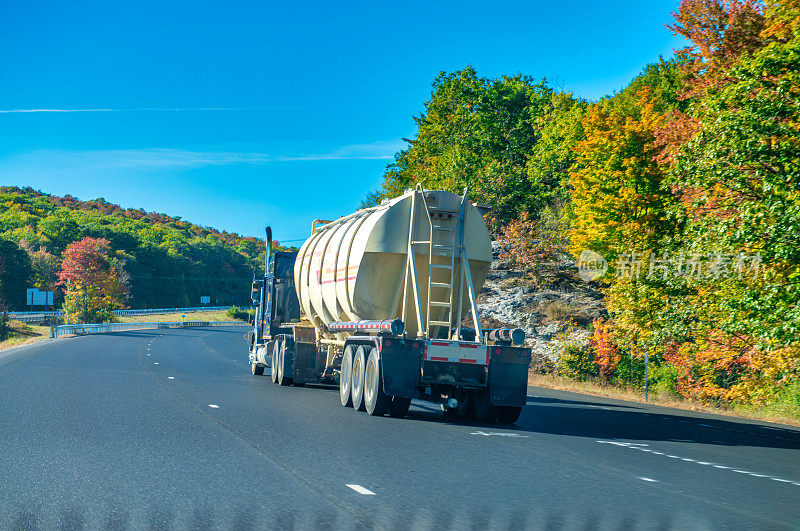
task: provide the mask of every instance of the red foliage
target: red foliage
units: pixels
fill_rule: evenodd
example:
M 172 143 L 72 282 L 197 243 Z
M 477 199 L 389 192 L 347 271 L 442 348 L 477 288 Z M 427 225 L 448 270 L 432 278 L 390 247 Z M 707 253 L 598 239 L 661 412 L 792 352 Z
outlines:
M 723 86 L 729 82 L 727 72 L 732 63 L 743 54 L 751 53 L 766 44 L 762 34 L 765 24 L 763 3 L 759 0 L 682 0 L 677 12 L 672 12 L 676 23 L 668 27 L 674 32 L 687 38 L 692 44 L 677 52 L 688 59 L 684 69 L 685 83 L 683 93 L 678 95 L 680 99 L 699 99 L 710 89 Z M 675 110 L 668 115 L 666 121 L 655 133 L 657 145 L 661 146 L 661 151 L 655 160 L 661 164 L 671 164 L 682 147 L 693 137 L 700 127 L 700 120 L 681 111 Z
M 759 0 L 681 0 L 678 11 L 673 13 L 676 23 L 668 28 L 690 40 L 692 45 L 678 52 L 690 58 L 688 73 L 694 78 L 690 92 L 703 90 L 709 85 L 725 81 L 718 76 L 722 69 L 726 68 L 743 53 L 749 53 L 763 46 L 763 39 L 760 34 L 764 28 L 763 3 Z
M 120 308 L 127 295 L 126 287 L 118 269 L 110 257 L 111 249 L 107 239 L 86 237 L 81 240 L 71 243 L 62 254 L 63 258 L 59 278 L 59 285 L 66 286 L 68 295 L 73 294 L 79 294 L 81 310 L 89 309 Z
M 621 355 L 618 349 L 613 343 L 611 331 L 609 325 L 599 320 L 594 320 L 594 334 L 590 341 L 595 350 L 594 361 L 599 367 L 601 376 L 608 381 L 613 375 L 621 359 Z
M 109 256 L 110 250 L 109 241 L 103 238 L 96 238 L 86 237 L 69 245 L 63 254 L 62 268 L 59 276 L 60 284 L 94 282 L 107 273 L 110 268 Z

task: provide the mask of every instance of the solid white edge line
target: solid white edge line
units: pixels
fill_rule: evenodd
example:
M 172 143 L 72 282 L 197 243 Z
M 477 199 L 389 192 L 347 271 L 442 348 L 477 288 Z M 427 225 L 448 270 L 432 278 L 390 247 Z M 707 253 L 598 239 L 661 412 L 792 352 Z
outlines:
M 375 495 L 377 494 L 368 489 L 360 485 L 356 484 L 346 484 L 346 486 L 359 493 L 359 494 L 366 495 Z

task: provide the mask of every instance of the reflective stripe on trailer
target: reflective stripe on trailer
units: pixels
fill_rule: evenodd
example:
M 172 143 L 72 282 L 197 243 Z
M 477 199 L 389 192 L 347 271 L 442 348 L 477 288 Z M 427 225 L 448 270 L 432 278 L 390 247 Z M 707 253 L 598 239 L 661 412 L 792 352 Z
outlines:
M 484 345 L 479 345 L 475 343 L 461 343 L 457 341 L 450 341 L 435 340 L 426 342 L 424 359 L 427 361 L 454 362 L 474 364 L 488 364 L 489 360 L 489 347 Z

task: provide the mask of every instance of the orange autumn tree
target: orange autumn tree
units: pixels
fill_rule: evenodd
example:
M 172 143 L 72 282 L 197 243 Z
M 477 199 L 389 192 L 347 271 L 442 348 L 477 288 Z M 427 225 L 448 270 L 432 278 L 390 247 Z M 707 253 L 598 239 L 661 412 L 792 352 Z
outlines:
M 663 172 L 653 158 L 658 154 L 654 133 L 660 126 L 662 117 L 651 97 L 651 90 L 647 86 L 638 93 L 636 105 L 595 105 L 582 120 L 586 138 L 578 143 L 576 168 L 571 174 L 571 197 L 573 208 L 573 227 L 570 232 L 571 250 L 576 257 L 586 248 L 608 257 L 630 250 L 643 251 L 652 249 L 667 225 L 666 209 L 671 199 L 669 191 L 662 186 Z
M 800 145 L 800 4 L 797 0 L 778 1 L 684 0 L 672 29 L 690 39 L 693 45 L 682 52 L 693 59 L 687 63 L 684 99 L 688 104 L 684 118 L 675 113 L 659 134 L 664 148 L 660 159 L 682 210 L 682 239 L 686 251 L 732 257 L 749 256 L 761 267 L 743 276 L 732 269 L 719 278 L 707 274 L 692 283 L 690 294 L 680 299 L 682 310 L 674 313 L 685 325 L 680 346 L 666 360 L 679 369 L 678 390 L 683 395 L 713 401 L 784 404 L 790 411 L 798 412 L 800 361 L 800 224 L 800 160 L 797 156 Z
M 619 350 L 613 342 L 612 335 L 609 324 L 596 319 L 594 322 L 594 333 L 590 341 L 594 349 L 594 355 L 593 360 L 599 366 L 600 374 L 605 380 L 610 380 L 614 374 L 618 365 L 621 360 L 621 354 Z
M 108 239 L 86 237 L 70 244 L 64 251 L 61 269 L 59 276 L 60 284 L 66 288 L 65 298 L 63 308 L 70 323 L 110 322 L 114 319 L 113 310 L 123 308 L 128 293 L 126 277 L 121 264 L 112 254 Z

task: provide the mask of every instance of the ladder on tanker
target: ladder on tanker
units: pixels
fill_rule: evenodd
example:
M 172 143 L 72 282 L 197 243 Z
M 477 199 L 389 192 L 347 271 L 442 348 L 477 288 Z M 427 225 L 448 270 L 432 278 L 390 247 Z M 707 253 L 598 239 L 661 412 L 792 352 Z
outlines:
M 460 336 L 464 277 L 466 279 L 473 308 L 476 314 L 471 278 L 468 263 L 465 259 L 463 240 L 465 207 L 467 199 L 467 189 L 465 188 L 457 211 L 430 208 L 421 185 L 417 183 L 412 200 L 406 278 L 406 285 L 410 273 L 415 299 L 419 332 L 431 337 L 436 337 L 435 329 L 442 326 L 447 331 L 448 339 L 456 339 Z M 428 245 L 427 303 L 425 316 L 428 323 L 423 323 L 414 255 L 414 250 L 416 245 Z M 417 240 L 416 205 L 417 196 L 421 197 L 429 227 L 428 240 Z M 440 275 L 438 280 L 434 281 L 434 273 L 437 269 L 449 272 L 449 279 Z M 436 256 L 449 258 L 449 262 L 433 262 Z M 455 273 L 458 259 L 460 267 L 458 280 Z M 437 318 L 432 318 L 432 311 L 436 312 Z M 458 283 L 458 294 L 453 288 Z M 404 312 L 407 307 L 404 302 Z

